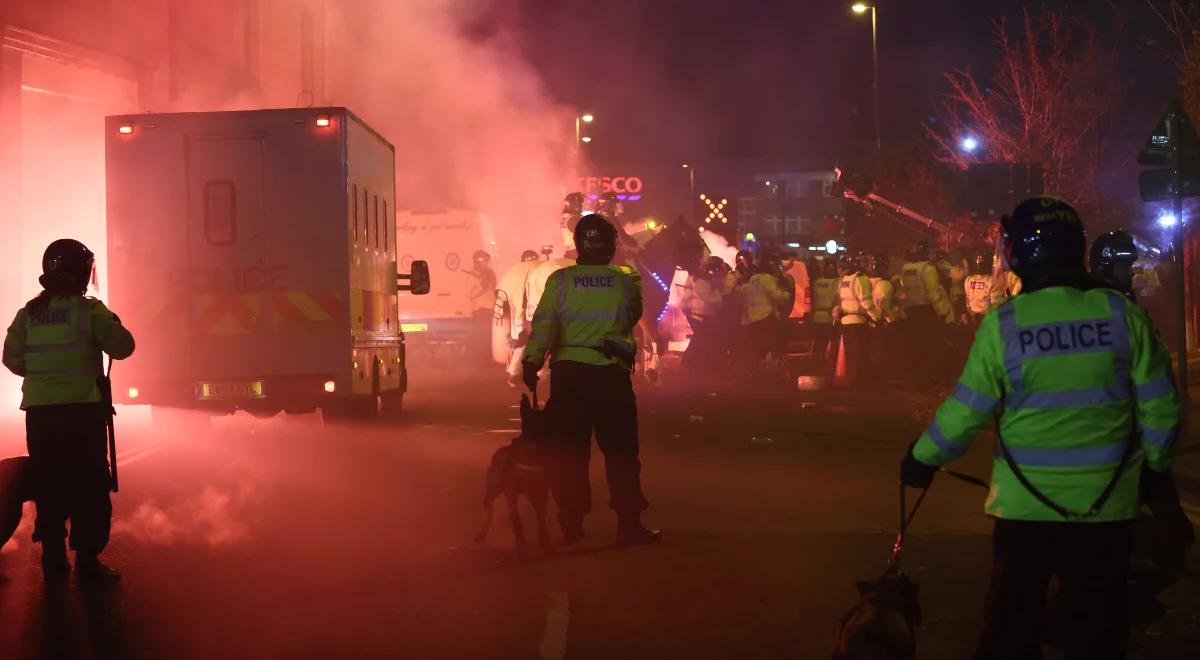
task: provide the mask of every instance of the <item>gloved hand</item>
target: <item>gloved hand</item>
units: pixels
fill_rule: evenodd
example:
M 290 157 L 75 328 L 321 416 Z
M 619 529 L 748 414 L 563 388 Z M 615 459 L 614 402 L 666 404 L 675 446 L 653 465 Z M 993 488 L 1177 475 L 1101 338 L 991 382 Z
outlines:
M 531 362 L 523 362 L 523 382 L 531 392 L 536 391 L 539 379 L 538 373 L 541 366 Z
M 913 488 L 925 489 L 929 487 L 938 468 L 929 466 L 914 458 L 911 445 L 902 462 L 900 472 L 900 479 L 903 484 Z

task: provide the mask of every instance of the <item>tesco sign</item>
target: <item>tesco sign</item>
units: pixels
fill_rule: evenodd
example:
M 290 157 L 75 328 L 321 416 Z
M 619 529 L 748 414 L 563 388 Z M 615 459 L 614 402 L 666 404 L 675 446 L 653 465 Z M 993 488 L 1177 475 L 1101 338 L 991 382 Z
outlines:
M 587 194 L 605 193 L 610 192 L 619 194 L 640 195 L 643 189 L 643 182 L 641 178 L 636 176 L 589 176 L 580 178 L 579 183 L 581 190 Z

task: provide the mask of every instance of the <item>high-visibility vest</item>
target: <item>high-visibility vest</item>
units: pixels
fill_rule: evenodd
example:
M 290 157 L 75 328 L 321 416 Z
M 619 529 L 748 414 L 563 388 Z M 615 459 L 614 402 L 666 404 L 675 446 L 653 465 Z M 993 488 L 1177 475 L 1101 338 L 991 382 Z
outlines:
M 746 284 L 740 285 L 737 289 L 742 300 L 741 324 L 745 325 L 774 317 L 779 319 L 790 301 L 790 294 L 779 281 L 777 277 L 768 273 L 755 273 Z
M 1182 410 L 1170 369 L 1169 354 L 1141 308 L 1112 289 L 1081 290 L 1068 287 L 1051 287 L 1017 297 L 988 312 L 983 318 L 965 368 L 953 395 L 942 404 L 912 454 L 926 465 L 940 465 L 964 454 L 973 438 L 999 414 L 998 435 L 1018 469 L 1035 488 L 1060 507 L 1076 513 L 1087 513 L 1111 480 L 1128 448 L 1130 454 L 1110 497 L 1089 521 L 1118 521 L 1136 518 L 1139 509 L 1138 484 L 1143 460 L 1158 473 L 1168 470 Z M 996 518 L 1061 522 L 1064 517 L 1038 499 L 1016 476 L 997 446 L 986 512 Z
M 116 359 L 123 359 L 132 354 L 134 347 L 133 337 L 100 300 L 79 296 L 54 297 L 45 305 L 30 309 L 31 304 L 19 310 L 7 332 L 3 352 L 3 363 L 13 372 L 23 377 L 21 409 L 38 406 L 98 402 L 101 396 L 96 378 L 102 375 L 102 355 L 106 352 Z
M 814 323 L 830 324 L 832 320 L 831 312 L 838 300 L 838 279 L 823 277 L 814 281 L 812 287 L 812 315 Z
M 541 262 L 527 275 L 525 287 L 526 307 L 526 317 L 527 325 L 532 323 L 536 308 L 541 299 L 548 281 L 553 273 L 576 263 L 574 259 L 559 258 Z
M 952 313 L 952 307 L 944 289 L 941 284 L 939 271 L 936 267 L 927 261 L 905 263 L 901 273 L 901 281 L 904 292 L 903 306 L 907 308 L 923 305 L 931 305 L 939 317 L 948 318 Z
M 856 325 L 878 320 L 880 316 L 879 310 L 874 301 L 872 285 L 869 277 L 860 272 L 843 276 L 839 282 L 839 304 L 840 310 L 839 321 L 841 325 Z
M 964 278 L 963 288 L 968 309 L 975 314 L 983 314 L 992 306 L 995 295 L 993 288 L 993 280 L 990 275 L 974 274 Z
M 510 335 L 512 339 L 516 340 L 524 329 L 527 319 L 526 305 L 532 304 L 526 299 L 526 284 L 530 273 L 539 266 L 542 262 L 535 260 L 517 262 L 506 271 L 497 284 L 496 300 L 493 317 L 498 320 L 506 316 L 510 319 Z
M 598 365 L 619 365 L 631 370 L 637 347 L 632 332 L 642 315 L 642 295 L 640 277 L 634 268 L 611 265 L 575 265 L 555 271 L 549 278 L 535 312 L 529 341 L 525 350 L 525 362 L 541 365 L 550 353 L 552 362 L 567 361 Z

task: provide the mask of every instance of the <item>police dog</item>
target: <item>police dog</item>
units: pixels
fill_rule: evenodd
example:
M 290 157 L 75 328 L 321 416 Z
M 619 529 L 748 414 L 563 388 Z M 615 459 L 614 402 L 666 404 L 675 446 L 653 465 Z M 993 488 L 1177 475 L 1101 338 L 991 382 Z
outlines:
M 0 460 L 0 546 L 4 545 L 12 536 L 20 522 L 24 503 L 33 499 L 33 480 L 29 457 L 15 457 Z
M 546 419 L 545 411 L 534 408 L 527 396 L 523 395 L 520 404 L 522 433 L 508 445 L 499 448 L 493 455 L 487 473 L 483 505 L 484 519 L 482 528 L 474 540 L 478 543 L 485 541 L 493 518 L 493 504 L 499 495 L 504 494 L 514 530 L 518 557 L 525 558 L 527 554 L 524 532 L 518 509 L 518 497 L 524 495 L 533 506 L 537 520 L 539 542 L 543 552 L 549 554 L 553 549 L 546 518 L 549 482 L 542 444 L 545 435 Z
M 860 582 L 856 585 L 861 598 L 858 604 L 843 617 L 836 642 L 832 660 L 912 660 L 915 656 L 915 627 L 921 623 L 921 614 L 917 598 L 918 586 L 893 564 L 878 581 Z

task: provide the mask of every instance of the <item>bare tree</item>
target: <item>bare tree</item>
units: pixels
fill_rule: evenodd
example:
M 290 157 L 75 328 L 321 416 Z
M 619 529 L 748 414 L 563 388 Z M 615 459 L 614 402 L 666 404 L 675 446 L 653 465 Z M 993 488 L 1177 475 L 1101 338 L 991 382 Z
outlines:
M 1114 71 L 1115 47 L 1102 45 L 1093 26 L 1058 10 L 1042 10 L 1035 18 L 1026 9 L 1019 29 L 1011 32 L 1005 20 L 994 21 L 993 35 L 998 52 L 993 75 L 982 81 L 969 69 L 954 69 L 945 75 L 950 90 L 941 99 L 938 122 L 924 126 L 938 160 L 961 169 L 977 161 L 1039 164 L 1043 167 L 1046 189 L 1088 209 L 1092 213 L 1099 213 L 1101 200 L 1097 188 L 1098 169 L 1108 143 L 1115 106 Z M 959 147 L 964 136 L 976 137 L 979 147 L 972 153 L 964 153 Z
M 1146 5 L 1159 20 L 1165 31 L 1165 38 L 1160 41 L 1153 38 L 1146 38 L 1149 44 L 1158 48 L 1177 70 L 1185 106 L 1190 116 L 1195 117 L 1200 106 L 1200 4 L 1193 0 L 1186 2 L 1179 0 L 1145 0 Z

